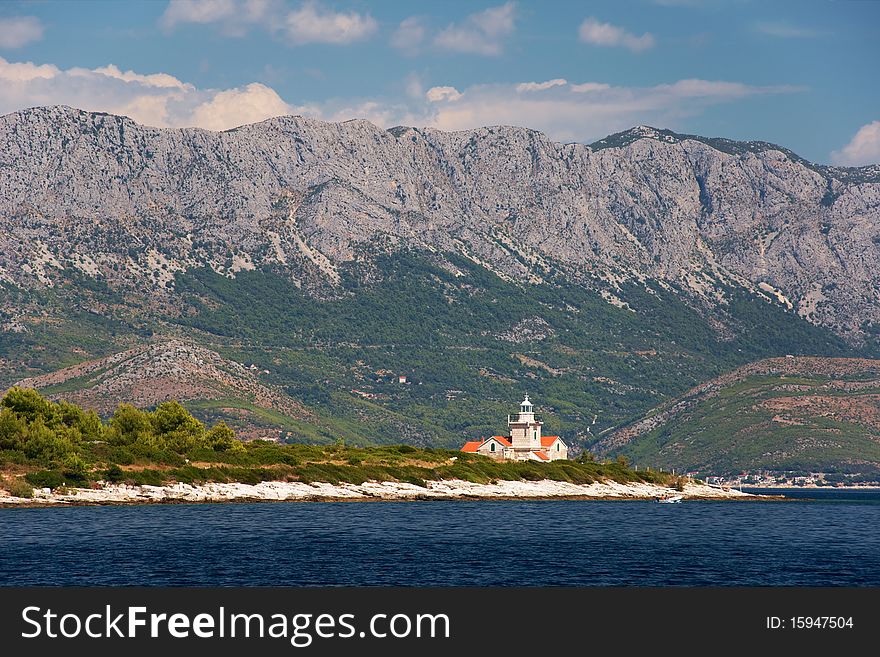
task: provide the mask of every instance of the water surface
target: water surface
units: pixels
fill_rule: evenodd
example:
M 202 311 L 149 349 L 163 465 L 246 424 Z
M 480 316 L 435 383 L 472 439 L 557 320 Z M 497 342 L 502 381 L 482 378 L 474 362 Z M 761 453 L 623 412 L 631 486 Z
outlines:
M 364 503 L 287 503 L 0 509 L 0 585 L 422 585 L 700 585 L 880 585 L 880 491 L 810 491 L 813 501 L 771 502 L 690 502 L 664 506 L 649 502 L 559 501 L 515 501 Z

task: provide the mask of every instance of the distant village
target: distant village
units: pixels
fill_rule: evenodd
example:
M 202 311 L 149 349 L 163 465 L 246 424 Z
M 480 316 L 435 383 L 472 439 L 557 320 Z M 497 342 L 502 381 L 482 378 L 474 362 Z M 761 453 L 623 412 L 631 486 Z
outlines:
M 865 486 L 874 487 L 880 485 L 880 475 L 873 477 L 862 475 L 849 475 L 838 473 L 806 472 L 794 471 L 760 471 L 753 473 L 743 473 L 727 476 L 706 476 L 700 473 L 693 472 L 686 475 L 705 480 L 707 484 L 725 487 L 773 488 L 778 487 L 822 487 Z

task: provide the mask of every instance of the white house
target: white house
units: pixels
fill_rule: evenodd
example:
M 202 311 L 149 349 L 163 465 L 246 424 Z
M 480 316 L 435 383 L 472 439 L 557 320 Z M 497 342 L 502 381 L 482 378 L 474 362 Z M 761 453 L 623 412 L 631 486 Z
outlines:
M 568 447 L 559 436 L 542 436 L 543 422 L 539 421 L 534 414 L 532 405 L 527 394 L 520 406 L 520 413 L 508 416 L 509 436 L 494 436 L 484 439 L 466 442 L 460 451 L 481 454 L 500 460 L 531 460 L 543 462 L 568 458 Z

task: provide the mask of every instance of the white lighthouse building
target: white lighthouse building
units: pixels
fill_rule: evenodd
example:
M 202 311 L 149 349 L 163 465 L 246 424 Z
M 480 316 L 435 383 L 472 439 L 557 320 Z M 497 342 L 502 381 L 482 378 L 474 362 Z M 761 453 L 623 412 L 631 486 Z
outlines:
M 568 458 L 568 447 L 559 436 L 542 436 L 543 423 L 535 417 L 533 405 L 526 394 L 518 414 L 508 415 L 508 424 L 509 434 L 505 436 L 494 436 L 482 440 L 466 442 L 461 451 L 481 454 L 500 460 L 531 460 L 543 462 Z

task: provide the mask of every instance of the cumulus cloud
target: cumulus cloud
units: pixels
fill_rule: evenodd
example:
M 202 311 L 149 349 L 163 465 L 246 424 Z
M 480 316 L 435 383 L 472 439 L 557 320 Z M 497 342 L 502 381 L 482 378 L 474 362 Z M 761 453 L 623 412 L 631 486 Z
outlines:
M 59 74 L 60 70 L 55 66 L 50 64 L 38 65 L 31 62 L 8 62 L 0 56 L 0 80 L 4 80 L 7 83 L 19 83 L 29 81 L 36 79 L 50 79 Z
M 608 47 L 624 47 L 636 53 L 651 48 L 655 45 L 655 37 L 650 33 L 645 33 L 640 36 L 631 33 L 620 27 L 607 23 L 600 22 L 595 17 L 589 17 L 583 21 L 579 28 L 579 37 L 582 42 L 597 46 Z
M 218 24 L 223 33 L 232 36 L 242 36 L 253 26 L 259 26 L 289 43 L 296 46 L 314 43 L 343 45 L 365 39 L 372 35 L 378 27 L 377 22 L 370 15 L 356 12 L 336 12 L 326 8 L 316 0 L 307 0 L 292 10 L 277 0 L 171 0 L 158 23 L 167 32 L 185 23 L 206 24 Z
M 390 41 L 391 45 L 395 48 L 402 51 L 407 54 L 413 54 L 418 51 L 425 39 L 427 31 L 423 19 L 416 17 L 410 17 L 403 20 L 393 34 Z
M 107 66 L 96 68 L 92 72 L 127 82 L 134 82 L 149 87 L 187 89 L 192 89 L 192 85 L 188 85 L 171 75 L 162 73 L 143 75 L 130 70 L 123 72 L 115 65 L 111 64 Z
M 128 116 L 143 124 L 159 127 L 183 127 L 192 126 L 215 130 L 222 130 L 284 114 L 301 113 L 302 108 L 287 105 L 270 87 L 255 83 L 239 88 L 221 90 L 201 89 L 165 73 L 142 74 L 131 70 L 123 71 L 113 64 L 93 69 L 76 67 L 64 70 L 50 64 L 37 65 L 31 62 L 9 62 L 0 57 L 0 85 L 5 91 L 0 97 L 0 112 L 5 113 L 32 106 L 62 104 L 92 111 L 103 111 Z
M 13 49 L 22 47 L 30 43 L 41 40 L 43 36 L 43 26 L 41 22 L 38 18 L 31 16 L 22 16 L 18 17 L 0 18 L 0 49 Z
M 259 122 L 265 119 L 290 113 L 292 108 L 272 89 L 259 83 L 252 83 L 243 88 L 226 90 L 217 93 L 209 100 L 196 107 L 192 113 L 192 124 L 210 130 L 223 130 L 243 124 Z
M 840 150 L 832 153 L 832 161 L 836 164 L 850 166 L 855 166 L 871 164 L 880 164 L 880 121 L 873 121 L 859 129 L 847 145 Z
M 591 141 L 639 123 L 686 130 L 688 120 L 714 105 L 734 103 L 746 97 L 797 92 L 801 88 L 789 86 L 757 86 L 734 81 L 689 79 L 642 87 L 615 86 L 596 81 L 571 82 L 562 78 L 515 83 L 475 85 L 465 88 L 436 85 L 423 90 L 422 82 L 414 74 L 401 81 L 399 96 L 364 98 L 343 98 L 293 105 L 265 84 L 253 83 L 230 89 L 203 89 L 162 72 L 124 71 L 112 64 L 94 69 L 81 68 L 61 69 L 51 64 L 0 60 L 0 113 L 37 105 L 67 104 L 79 108 L 127 115 L 140 123 L 161 127 L 200 127 L 219 131 L 283 114 L 298 114 L 334 121 L 363 118 L 385 127 L 408 125 L 455 130 L 502 124 L 523 126 L 540 130 L 559 141 Z M 835 158 L 841 163 L 877 161 L 880 121 L 864 127 Z
M 461 90 L 450 87 L 434 87 L 426 94 L 427 106 L 421 109 L 418 125 L 425 125 L 447 130 L 460 130 L 482 126 L 503 124 L 524 126 L 540 130 L 560 141 L 592 141 L 640 123 L 680 129 L 686 127 L 688 118 L 699 115 L 713 105 L 732 103 L 750 96 L 796 92 L 801 88 L 790 86 L 757 86 L 736 82 L 689 79 L 645 87 L 626 87 L 591 81 L 579 83 L 566 82 L 560 78 L 539 83 L 477 85 Z
M 191 23 L 206 24 L 218 22 L 233 18 L 237 12 L 238 8 L 234 0 L 171 0 L 159 20 L 160 26 L 167 30 L 170 30 L 181 24 Z
M 503 53 L 505 39 L 514 33 L 516 14 L 514 2 L 508 2 L 503 5 L 492 7 L 478 13 L 472 14 L 460 23 L 452 23 L 434 37 L 434 45 L 442 49 L 459 52 L 493 56 Z
M 449 86 L 431 87 L 426 93 L 425 96 L 428 101 L 433 103 L 445 101 L 453 102 L 458 100 L 463 96 L 456 88 Z
M 332 12 L 322 7 L 316 2 L 307 2 L 298 9 L 287 14 L 285 21 L 285 32 L 290 42 L 297 46 L 311 43 L 346 44 L 362 40 L 372 35 L 377 30 L 377 22 L 370 16 L 355 12 L 343 13 Z

